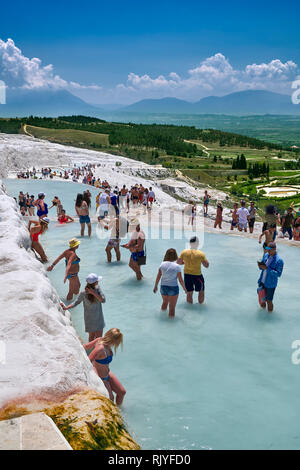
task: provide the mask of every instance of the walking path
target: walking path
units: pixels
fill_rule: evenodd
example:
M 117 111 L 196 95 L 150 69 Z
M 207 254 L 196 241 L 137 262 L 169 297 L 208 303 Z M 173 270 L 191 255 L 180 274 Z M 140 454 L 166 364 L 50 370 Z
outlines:
M 44 413 L 35 413 L 8 420 L 0 421 L 0 450 L 72 450 L 72 448 L 49 416 Z

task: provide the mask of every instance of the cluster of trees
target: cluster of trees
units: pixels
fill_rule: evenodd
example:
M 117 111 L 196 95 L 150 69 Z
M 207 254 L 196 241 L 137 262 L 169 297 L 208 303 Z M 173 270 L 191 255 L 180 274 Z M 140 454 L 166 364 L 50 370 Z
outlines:
M 297 161 L 286 161 L 284 167 L 285 165 L 285 170 L 299 170 L 300 168 L 300 158 L 298 158 Z
M 71 123 L 88 124 L 93 123 L 97 123 L 99 122 L 103 123 L 107 122 L 103 120 L 97 118 L 84 116 L 80 115 L 75 115 L 71 116 L 59 116 L 58 119 L 59 121 L 63 121 Z
M 241 156 L 238 155 L 236 159 L 233 160 L 232 165 L 232 169 L 247 169 L 247 162 L 245 157 L 244 154 L 241 154 Z
M 142 147 L 162 149 L 169 155 L 177 155 L 185 157 L 191 155 L 200 154 L 195 144 L 184 142 L 184 139 L 187 139 L 189 134 L 189 128 L 185 128 L 177 126 L 133 124 L 132 124 L 131 125 L 114 127 L 109 134 L 109 141 L 111 145 L 118 145 L 123 144 Z
M 1 133 L 16 134 L 18 133 L 21 127 L 22 123 L 19 119 L 12 119 L 8 120 L 4 119 L 0 119 L 0 131 Z
M 238 134 L 211 129 L 207 130 L 199 130 L 199 138 L 204 142 L 212 143 L 219 142 L 220 146 L 233 146 L 246 147 L 258 149 L 268 148 L 269 149 L 276 149 L 281 150 L 283 146 L 275 144 L 262 141 L 258 139 Z
M 249 164 L 248 169 L 248 175 L 250 179 L 257 178 L 261 176 L 264 176 L 269 177 L 269 164 L 266 164 L 264 161 L 263 163 L 259 163 Z

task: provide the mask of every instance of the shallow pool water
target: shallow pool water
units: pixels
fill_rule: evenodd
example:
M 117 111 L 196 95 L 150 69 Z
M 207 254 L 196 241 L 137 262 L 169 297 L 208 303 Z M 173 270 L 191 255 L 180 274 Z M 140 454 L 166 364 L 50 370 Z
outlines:
M 263 251 L 256 241 L 239 237 L 205 234 L 204 249 L 211 266 L 204 272 L 206 284 L 206 301 L 204 305 L 187 305 L 182 291 L 177 306 L 175 319 L 168 319 L 166 314 L 160 311 L 161 296 L 152 292 L 157 269 L 167 248 L 174 247 L 180 252 L 185 246 L 183 240 L 151 240 L 147 242 L 148 256 L 147 266 L 142 268 L 146 278 L 138 284 L 128 266 L 129 252 L 122 249 L 122 263 L 106 264 L 105 247 L 106 241 L 97 239 L 94 229 L 93 238 L 83 238 L 78 253 L 81 259 L 80 277 L 84 288 L 84 278 L 90 271 L 103 275 L 102 286 L 107 298 L 104 308 L 106 328 L 119 327 L 124 334 L 124 351 L 118 351 L 111 368 L 128 390 L 122 411 L 130 430 L 144 449 L 298 449 L 300 445 L 300 402 L 299 398 L 300 380 L 300 365 L 292 365 L 292 341 L 300 339 L 299 316 L 299 248 L 279 245 L 279 252 L 285 262 L 284 271 L 274 298 L 275 310 L 271 316 L 258 308 L 256 291 L 258 272 L 256 263 Z M 35 194 L 42 190 L 47 193 L 46 199 L 50 201 L 55 194 L 61 197 L 70 215 L 74 215 L 74 202 L 78 188 L 72 183 L 6 180 L 6 187 L 13 197 L 21 190 Z M 58 228 L 53 221 L 48 232 L 41 240 L 51 262 L 66 248 L 68 239 L 79 234 L 80 225 L 76 223 Z M 68 286 L 63 284 L 64 266 L 63 261 L 48 275 L 64 301 Z M 81 305 L 71 311 L 74 325 L 81 338 L 87 339 L 83 323 L 83 311 Z

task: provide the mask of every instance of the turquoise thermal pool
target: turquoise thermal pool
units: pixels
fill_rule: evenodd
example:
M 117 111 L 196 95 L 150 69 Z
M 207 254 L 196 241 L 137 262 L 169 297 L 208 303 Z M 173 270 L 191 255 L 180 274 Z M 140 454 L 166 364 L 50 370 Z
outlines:
M 160 294 L 153 294 L 153 287 L 158 268 L 167 249 L 174 246 L 179 254 L 185 247 L 185 240 L 147 240 L 148 263 L 143 269 L 145 279 L 139 284 L 128 266 L 129 251 L 122 249 L 122 263 L 107 265 L 105 250 L 106 240 L 97 238 L 94 223 L 92 239 L 84 238 L 78 251 L 81 261 L 80 279 L 84 289 L 86 275 L 93 271 L 103 276 L 102 287 L 108 300 L 103 308 L 107 328 L 119 327 L 124 335 L 124 351 L 118 351 L 111 368 L 127 389 L 122 412 L 131 432 L 143 449 L 300 449 L 299 413 L 300 366 L 292 363 L 292 342 L 300 338 L 299 317 L 299 248 L 279 244 L 278 251 L 286 264 L 274 298 L 275 310 L 271 316 L 258 307 L 256 289 L 259 275 L 256 262 L 262 255 L 262 249 L 257 240 L 214 234 L 205 234 L 203 248 L 211 265 L 208 270 L 203 269 L 206 283 L 206 301 L 203 306 L 186 304 L 182 289 L 178 301 L 175 319 L 168 319 L 167 314 L 160 311 L 161 299 Z M 54 195 L 59 196 L 69 215 L 75 215 L 74 203 L 76 194 L 88 187 L 78 184 L 36 180 L 4 180 L 9 195 L 17 197 L 20 190 L 34 194 L 44 190 L 49 206 Z M 51 262 L 67 247 L 67 241 L 81 232 L 79 222 L 59 227 L 53 220 L 47 233 L 40 239 Z M 48 276 L 64 302 L 68 286 L 63 284 L 65 262 L 60 262 Z M 87 340 L 83 320 L 83 307 L 80 305 L 71 311 L 74 326 L 82 339 Z M 96 189 L 89 188 L 93 195 L 92 215 L 94 214 Z M 50 217 L 55 218 L 56 208 L 50 210 Z

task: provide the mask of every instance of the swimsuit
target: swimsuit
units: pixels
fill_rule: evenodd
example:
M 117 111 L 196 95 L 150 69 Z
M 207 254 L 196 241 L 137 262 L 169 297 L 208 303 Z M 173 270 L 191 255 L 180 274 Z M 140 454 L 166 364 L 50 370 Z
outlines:
M 110 363 L 111 361 L 112 363 L 113 354 L 109 355 L 105 355 L 107 356 L 103 359 L 95 359 L 96 362 L 100 364 L 106 365 Z
M 78 273 L 72 273 L 68 275 L 67 278 L 69 280 L 71 278 L 78 276 Z M 80 263 L 80 259 L 78 256 L 77 259 L 72 262 L 72 265 L 78 264 Z M 67 266 L 68 262 L 66 258 L 65 261 L 65 262 Z
M 32 236 L 32 241 L 37 242 L 38 242 L 39 235 L 43 234 L 42 233 L 42 231 L 41 231 L 37 233 L 33 233 Z
M 78 256 L 77 259 L 72 262 L 72 264 L 79 264 L 80 263 L 80 259 Z M 68 263 L 67 258 L 66 260 L 65 258 L 66 266 Z
M 138 258 L 141 257 L 145 256 L 144 255 L 144 251 L 140 251 L 138 252 L 134 252 L 131 254 L 131 258 L 132 258 L 134 262 L 138 262 Z
M 38 204 L 38 208 L 39 208 L 37 212 L 37 216 L 40 217 L 44 215 L 47 215 L 48 213 L 48 208 L 46 203 L 44 203 L 44 209 L 43 211 L 40 204 Z
M 90 219 L 89 215 L 84 215 L 86 216 L 80 215 L 79 218 L 80 224 L 84 224 L 84 223 L 88 224 L 90 223 Z
M 112 362 L 113 354 L 109 355 L 106 354 L 106 356 L 106 358 L 102 359 L 95 359 L 95 363 L 96 362 L 100 364 L 106 365 Z M 108 381 L 109 379 L 109 374 L 105 377 L 99 377 L 104 381 Z M 105 352 L 106 353 L 106 350 Z
M 71 273 L 73 274 L 69 274 L 67 277 L 68 280 L 71 278 L 78 276 L 78 273 Z

